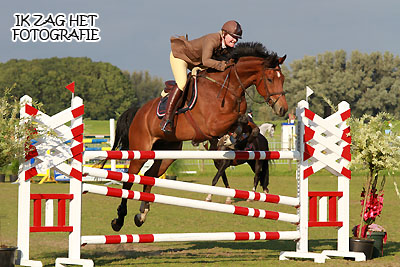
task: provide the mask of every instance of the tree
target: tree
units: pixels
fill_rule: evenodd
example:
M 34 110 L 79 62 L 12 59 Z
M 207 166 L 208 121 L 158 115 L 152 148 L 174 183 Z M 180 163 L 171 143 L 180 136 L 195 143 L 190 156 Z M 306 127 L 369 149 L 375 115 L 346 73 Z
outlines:
M 83 98 L 85 106 L 85 117 L 93 119 L 105 119 L 114 118 L 117 113 L 121 113 L 130 106 L 136 104 L 137 99 L 133 92 L 129 77 L 116 67 L 108 63 L 98 62 L 94 62 L 88 58 L 54 58 L 44 59 L 35 59 L 30 61 L 24 60 L 11 60 L 6 63 L 0 64 L 0 87 L 11 87 L 15 82 L 16 86 L 12 93 L 16 97 L 20 97 L 28 93 L 33 99 L 39 100 L 43 103 L 47 113 L 52 115 L 69 106 L 71 95 L 64 87 L 73 81 L 76 81 L 76 87 L 75 94 Z
M 400 71 L 400 58 L 388 52 L 383 53 L 377 52 L 369 54 L 364 54 L 356 50 L 352 52 L 348 60 L 345 51 L 340 50 L 333 52 L 326 52 L 315 57 L 311 56 L 307 56 L 300 60 L 293 61 L 290 65 L 289 71 L 285 72 L 286 80 L 284 86 L 289 107 L 294 107 L 300 100 L 305 98 L 305 87 L 310 86 L 316 94 L 309 100 L 315 112 L 319 113 L 323 113 L 325 102 L 320 100 L 323 95 L 332 101 L 335 105 L 344 100 L 350 103 L 354 115 L 359 116 L 365 114 L 375 115 L 381 111 L 396 114 L 400 114 L 399 99 L 400 89 L 399 85 Z
M 150 100 L 160 96 L 161 91 L 165 88 L 161 78 L 155 77 L 151 77 L 148 71 L 142 72 L 133 72 L 130 77 L 131 84 L 135 94 L 138 98 L 139 105 L 143 105 Z

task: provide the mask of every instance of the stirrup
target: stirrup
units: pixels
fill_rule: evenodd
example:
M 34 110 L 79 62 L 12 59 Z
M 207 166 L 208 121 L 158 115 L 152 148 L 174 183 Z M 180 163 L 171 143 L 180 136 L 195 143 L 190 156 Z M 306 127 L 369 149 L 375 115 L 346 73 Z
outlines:
M 235 145 L 235 144 L 237 140 L 233 135 L 233 134 L 229 136 L 229 139 L 231 143 L 231 145 Z
M 161 129 L 163 132 L 167 133 L 171 133 L 172 131 L 172 121 L 168 119 L 167 119 Z M 166 128 L 168 124 L 171 124 L 171 131 L 166 129 Z

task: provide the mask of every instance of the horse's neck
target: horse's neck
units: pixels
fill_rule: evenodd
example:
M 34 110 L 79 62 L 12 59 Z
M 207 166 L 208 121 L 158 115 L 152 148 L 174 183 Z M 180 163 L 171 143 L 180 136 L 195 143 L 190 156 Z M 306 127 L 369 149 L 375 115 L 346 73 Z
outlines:
M 233 70 L 226 70 L 223 72 L 206 73 L 206 78 L 202 79 L 202 84 L 199 79 L 198 90 L 199 88 L 199 94 L 206 94 L 209 102 L 211 100 L 210 104 L 214 103 L 223 106 L 227 108 L 231 108 L 235 109 L 240 102 L 241 102 L 244 95 L 244 92 Z
M 244 95 L 244 91 L 254 83 L 250 78 L 257 72 L 254 67 L 250 68 L 252 64 L 250 60 L 243 60 L 238 62 L 236 66 L 230 68 L 222 72 L 206 73 L 207 79 L 214 82 L 217 86 L 213 86 L 213 92 L 211 92 L 211 88 L 207 88 L 208 92 L 217 96 L 222 94 L 226 97 L 236 98 L 236 99 L 240 98 Z

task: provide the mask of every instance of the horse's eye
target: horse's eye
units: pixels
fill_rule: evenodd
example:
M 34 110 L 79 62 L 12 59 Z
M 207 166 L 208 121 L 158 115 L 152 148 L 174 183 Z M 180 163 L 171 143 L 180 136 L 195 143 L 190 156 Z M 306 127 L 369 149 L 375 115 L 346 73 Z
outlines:
M 267 77 L 268 82 L 272 83 L 272 79 L 268 78 Z

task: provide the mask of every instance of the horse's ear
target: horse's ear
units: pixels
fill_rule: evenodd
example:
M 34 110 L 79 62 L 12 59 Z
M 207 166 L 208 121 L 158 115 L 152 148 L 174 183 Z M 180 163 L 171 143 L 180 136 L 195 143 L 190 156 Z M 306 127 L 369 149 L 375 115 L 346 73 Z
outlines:
M 280 65 L 284 63 L 285 60 L 287 55 L 285 54 L 284 56 L 279 58 L 279 63 Z

